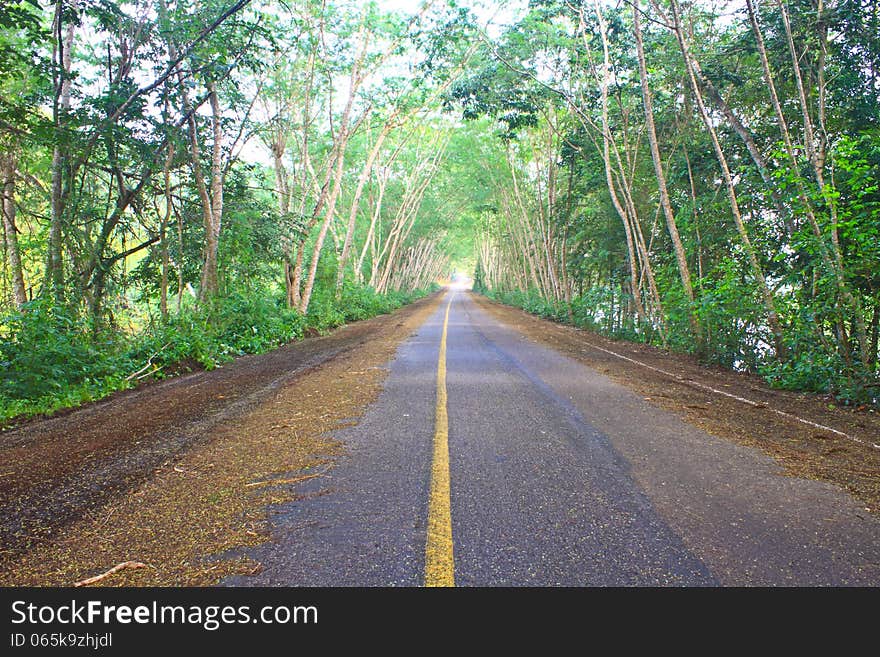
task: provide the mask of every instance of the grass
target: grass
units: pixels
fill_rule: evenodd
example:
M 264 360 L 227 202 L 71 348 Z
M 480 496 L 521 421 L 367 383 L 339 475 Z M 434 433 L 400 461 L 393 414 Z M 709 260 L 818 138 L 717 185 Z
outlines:
M 98 331 L 82 316 L 66 308 L 60 308 L 41 298 L 30 303 L 20 312 L 5 318 L 0 325 L 0 426 L 7 427 L 31 417 L 51 415 L 138 385 L 152 379 L 160 379 L 187 371 L 215 368 L 241 355 L 263 353 L 308 335 L 323 334 L 343 324 L 387 313 L 426 295 L 430 290 L 381 294 L 362 286 L 347 285 L 338 299 L 333 292 L 317 291 L 308 313 L 304 315 L 286 307 L 283 299 L 257 294 L 231 294 L 202 309 L 187 309 L 163 322 L 155 322 L 136 335 L 128 335 L 105 329 Z

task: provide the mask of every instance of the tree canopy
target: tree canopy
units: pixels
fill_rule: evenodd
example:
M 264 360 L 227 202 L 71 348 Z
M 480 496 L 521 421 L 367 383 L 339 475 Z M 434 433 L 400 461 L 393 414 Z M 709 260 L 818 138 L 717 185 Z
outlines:
M 864 0 L 538 0 L 493 4 L 430 0 L 400 10 L 364 0 L 133 0 L 20 0 L 0 3 L 0 177 L 3 223 L 0 348 L 4 369 L 0 400 L 12 407 L 43 389 L 30 356 L 55 344 L 45 378 L 102 389 L 109 376 L 150 357 L 215 361 L 218 354 L 266 347 L 302 333 L 303 321 L 325 326 L 389 308 L 457 271 L 472 271 L 478 290 L 533 311 L 617 336 L 695 353 L 708 362 L 761 373 L 777 385 L 827 392 L 857 403 L 877 403 L 880 306 L 880 18 L 877 3 Z M 246 304 L 254 319 L 233 339 L 217 328 Z M 127 364 L 94 365 L 104 353 L 126 354 Z M 195 325 L 214 335 L 200 347 Z M 274 321 L 265 341 L 252 339 Z

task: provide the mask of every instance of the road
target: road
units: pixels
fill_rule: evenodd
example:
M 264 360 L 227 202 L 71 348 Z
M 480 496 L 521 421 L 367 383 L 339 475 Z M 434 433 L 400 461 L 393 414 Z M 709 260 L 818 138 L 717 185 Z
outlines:
M 330 335 L 294 342 L 266 354 L 241 357 L 229 366 L 182 375 L 114 395 L 109 398 L 45 420 L 37 420 L 0 435 L 0 456 L 5 476 L 0 477 L 0 555 L 16 555 L 25 551 L 35 539 L 54 536 L 62 528 L 89 513 L 100 513 L 102 506 L 136 489 L 161 467 L 197 445 L 212 441 L 217 428 L 258 407 L 289 382 L 344 353 L 372 343 L 380 331 L 387 331 L 385 318 L 380 317 L 345 326 Z
M 264 566 L 257 576 L 226 578 L 225 585 L 456 585 L 462 586 L 563 585 L 880 585 L 880 521 L 853 498 L 830 484 L 783 475 L 777 462 L 755 449 L 714 437 L 652 404 L 602 374 L 532 340 L 484 312 L 465 291 L 449 291 L 435 312 L 398 350 L 382 393 L 357 424 L 336 434 L 346 448 L 327 477 L 311 479 L 297 487 L 298 500 L 281 505 L 273 516 L 274 540 L 247 552 Z

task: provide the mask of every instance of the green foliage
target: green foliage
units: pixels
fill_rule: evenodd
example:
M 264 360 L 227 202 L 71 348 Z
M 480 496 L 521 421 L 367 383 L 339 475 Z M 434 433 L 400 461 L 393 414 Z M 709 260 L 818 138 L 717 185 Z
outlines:
M 759 301 L 754 298 L 745 303 L 740 294 L 741 287 L 730 278 L 733 268 L 725 279 L 704 291 L 698 313 L 702 324 L 709 329 L 704 360 L 727 368 L 757 372 L 774 387 L 786 389 L 832 394 L 845 404 L 877 404 L 878 400 L 871 384 L 872 378 L 849 365 L 836 353 L 817 343 L 814 330 L 815 319 L 807 310 L 787 332 L 791 357 L 782 363 L 770 351 L 770 337 L 760 323 Z M 519 308 L 540 317 L 561 323 L 569 323 L 615 339 L 646 341 L 649 334 L 633 332 L 632 327 L 609 325 L 607 319 L 611 290 L 607 288 L 594 288 L 572 300 L 570 315 L 565 305 L 547 300 L 535 291 L 484 291 L 485 296 L 501 303 Z M 670 347 L 685 352 L 694 349 L 693 339 L 689 339 L 683 324 L 681 329 L 671 335 Z
M 224 213 L 228 218 L 223 229 L 223 236 L 220 247 L 220 264 L 226 286 L 231 289 L 255 289 L 274 279 L 282 256 L 280 245 L 282 232 L 276 204 L 268 194 L 259 194 L 249 187 L 252 180 L 257 179 L 256 167 L 234 166 L 227 178 L 224 193 Z
M 704 328 L 704 343 L 701 356 L 707 362 L 742 371 L 755 371 L 770 353 L 772 340 L 769 331 L 762 320 L 763 315 L 757 288 L 744 272 L 744 266 L 729 258 L 720 262 L 716 269 L 701 282 L 701 288 L 695 311 L 698 320 Z M 672 347 L 684 351 L 694 342 L 687 328 L 685 319 L 683 315 L 672 329 Z
M 345 314 L 341 308 L 334 302 L 331 294 L 326 294 L 313 298 L 309 308 L 308 316 L 309 320 L 308 327 L 314 333 L 323 334 L 345 323 Z
M 592 288 L 583 294 L 572 299 L 570 306 L 562 302 L 555 302 L 544 297 L 534 289 L 524 292 L 518 290 L 504 291 L 485 291 L 486 296 L 504 304 L 520 308 L 534 315 L 560 323 L 571 324 L 580 328 L 586 328 L 616 339 L 627 339 L 635 341 L 644 341 L 647 333 L 636 331 L 635 326 L 621 325 L 614 322 L 611 314 L 615 293 L 611 288 Z
M 473 280 L 473 290 L 478 293 L 485 294 L 488 289 L 486 285 L 484 267 L 483 269 L 482 260 L 478 260 L 474 271 Z
M 26 304 L 22 311 L 6 318 L 0 331 L 0 395 L 12 399 L 25 399 L 47 394 L 58 394 L 66 388 L 83 384 L 87 385 L 113 375 L 114 363 L 110 355 L 117 349 L 115 338 L 109 334 L 92 335 L 88 323 L 67 308 L 54 306 L 43 299 Z
M 26 305 L 21 311 L 5 319 L 0 325 L 0 421 L 19 414 L 29 414 L 68 406 L 102 396 L 125 385 L 118 369 L 120 344 L 115 336 L 109 333 L 93 333 L 88 322 L 68 308 L 55 306 L 42 298 Z
M 774 387 L 815 392 L 834 392 L 847 387 L 839 374 L 845 370 L 845 365 L 837 354 L 827 351 L 815 343 L 815 339 L 810 330 L 809 313 L 805 313 L 790 329 L 788 333 L 792 355 L 786 362 L 770 361 L 763 363 L 760 369 L 761 373 Z
M 156 323 L 129 340 L 111 332 L 94 333 L 90 322 L 70 309 L 54 306 L 45 298 L 28 304 L 24 311 L 5 318 L 0 325 L 0 423 L 14 418 L 47 413 L 103 397 L 114 391 L 124 389 L 146 378 L 159 378 L 193 369 L 212 369 L 241 355 L 265 352 L 309 334 L 322 333 L 345 323 L 387 313 L 425 295 L 429 291 L 397 292 L 381 295 L 369 288 L 349 284 L 337 302 L 331 294 L 322 294 L 306 316 L 287 308 L 283 299 L 260 293 L 246 294 L 238 292 L 214 300 L 210 306 L 199 310 L 186 310 L 164 322 Z
M 520 308 L 538 316 L 560 322 L 567 322 L 569 316 L 567 307 L 563 304 L 554 302 L 545 298 L 535 290 L 529 290 L 525 292 L 518 290 L 503 292 L 489 292 L 488 296 L 502 303 Z
M 161 377 L 165 367 L 201 367 L 211 369 L 237 356 L 249 353 L 261 353 L 303 336 L 306 320 L 298 313 L 286 308 L 281 301 L 257 294 L 251 296 L 235 293 L 228 297 L 216 299 L 207 310 L 185 312 L 179 316 L 153 327 L 136 340 L 126 355 L 131 363 L 143 363 L 151 359 Z
M 423 291 L 418 291 L 411 293 L 406 293 L 399 291 L 392 291 L 385 295 L 377 294 L 372 288 L 350 284 L 346 284 L 343 289 L 339 305 L 345 321 L 355 321 L 369 318 L 377 315 L 386 314 L 424 295 Z
M 47 32 L 41 23 L 40 6 L 38 0 L 0 2 L 0 119 L 4 127 L 0 134 L 6 131 L 8 125 L 13 125 L 20 129 L 37 129 L 45 127 L 45 119 L 38 111 L 39 104 L 47 95 L 47 56 L 38 50 L 36 46 L 47 38 Z

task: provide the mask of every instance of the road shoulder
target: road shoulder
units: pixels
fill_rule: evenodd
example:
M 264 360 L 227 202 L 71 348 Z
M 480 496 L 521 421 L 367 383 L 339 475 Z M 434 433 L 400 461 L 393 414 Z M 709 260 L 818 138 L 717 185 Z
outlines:
M 212 585 L 227 575 L 257 573 L 262 566 L 247 557 L 237 557 L 229 550 L 262 544 L 270 538 L 268 520 L 269 506 L 294 499 L 296 483 L 325 476 L 342 448 L 331 433 L 355 422 L 380 393 L 387 373 L 386 366 L 400 343 L 416 330 L 435 309 L 440 299 L 436 296 L 378 319 L 381 325 L 368 342 L 340 353 L 327 362 L 282 384 L 256 407 L 215 427 L 208 439 L 157 467 L 143 483 L 110 499 L 14 558 L 0 561 L 0 583 L 7 585 L 69 585 L 128 561 L 145 564 L 142 568 L 125 568 L 99 583 L 103 585 Z M 233 556 L 217 559 L 222 552 Z
M 880 416 L 876 413 L 844 409 L 819 396 L 772 389 L 757 377 L 704 366 L 691 357 L 666 352 L 650 346 L 611 340 L 590 332 L 540 319 L 521 310 L 493 302 L 482 296 L 472 294 L 478 307 L 530 339 L 594 369 L 641 396 L 646 402 L 673 413 L 689 424 L 720 438 L 758 449 L 774 458 L 786 475 L 819 480 L 843 488 L 864 504 L 865 512 L 880 515 L 880 450 L 870 446 L 880 438 Z M 836 429 L 855 438 L 860 442 L 777 415 L 770 409 L 779 409 L 810 421 Z M 687 384 L 687 380 L 758 402 L 753 406 Z M 679 379 L 664 375 L 601 351 L 597 346 L 676 375 Z

